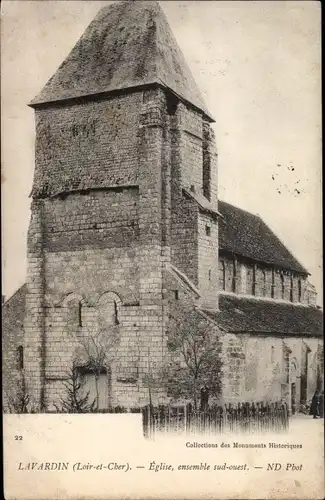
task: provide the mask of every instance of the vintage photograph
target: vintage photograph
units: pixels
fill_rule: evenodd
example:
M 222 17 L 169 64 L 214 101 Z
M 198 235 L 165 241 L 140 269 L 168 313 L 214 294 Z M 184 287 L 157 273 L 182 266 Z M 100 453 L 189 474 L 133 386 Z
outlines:
M 2 302 L 3 402 L 5 414 L 141 413 L 143 435 L 151 439 L 160 433 L 208 434 L 273 432 L 288 433 L 292 427 L 311 430 L 324 415 L 324 391 L 321 229 L 320 51 L 320 13 L 312 2 L 166 2 L 125 0 L 112 2 L 4 2 L 2 75 L 3 161 L 3 289 Z M 19 31 L 23 23 L 30 23 L 29 30 Z

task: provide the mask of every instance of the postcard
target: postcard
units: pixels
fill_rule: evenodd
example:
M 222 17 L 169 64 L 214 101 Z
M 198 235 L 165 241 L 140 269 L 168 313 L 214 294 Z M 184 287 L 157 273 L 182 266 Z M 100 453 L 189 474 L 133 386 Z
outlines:
M 212 499 L 320 499 L 324 497 L 324 383 L 322 279 L 320 8 L 318 2 L 148 1 L 6 1 L 2 5 L 1 109 L 2 127 L 2 318 L 4 457 L 4 496 L 8 500 Z

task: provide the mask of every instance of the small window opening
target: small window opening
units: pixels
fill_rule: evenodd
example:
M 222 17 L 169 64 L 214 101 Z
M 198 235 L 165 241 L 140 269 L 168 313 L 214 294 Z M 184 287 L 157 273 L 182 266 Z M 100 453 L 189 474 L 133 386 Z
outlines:
M 205 230 L 206 228 L 206 235 L 210 237 L 211 235 L 211 227 L 208 225 L 207 224 Z
M 281 298 L 284 299 L 285 289 L 284 280 L 284 276 L 281 272 L 280 278 L 281 282 Z
M 210 269 L 208 272 L 208 277 L 210 282 L 211 280 L 211 276 L 212 274 Z
M 274 346 L 271 346 L 271 363 L 274 363 L 275 357 L 275 350 Z
M 173 94 L 168 92 L 166 101 L 167 107 L 167 111 L 168 115 L 172 116 L 176 113 L 179 101 L 179 99 Z
M 178 290 L 174 290 L 174 292 L 175 300 L 179 300 L 179 291 Z
M 232 286 L 232 292 L 235 293 L 236 293 L 237 285 L 236 287 L 237 281 L 237 263 L 235 259 L 233 261 L 233 269 Z
M 242 263 L 240 269 L 240 278 L 241 292 L 242 294 L 246 294 L 247 292 L 247 269 L 245 265 L 245 264 Z
M 114 315 L 115 325 L 118 325 L 119 324 L 118 313 L 118 308 L 117 303 L 118 302 L 114 301 Z
M 222 290 L 225 291 L 226 285 L 226 272 L 225 263 L 222 259 L 222 261 L 219 261 L 219 282 Z
M 18 346 L 17 351 L 17 358 L 18 370 L 23 370 L 24 366 L 24 359 L 23 346 Z
M 293 302 L 293 278 L 294 277 L 290 276 L 290 301 Z
M 271 297 L 274 298 L 275 296 L 275 271 L 273 267 L 272 269 L 272 273 L 271 278 L 272 276 L 271 289 Z
M 80 301 L 78 304 L 78 326 L 80 327 L 84 326 L 82 324 L 82 304 Z
M 301 281 L 299 278 L 298 283 L 298 301 L 301 302 L 302 298 L 302 288 Z
M 252 295 L 256 296 L 257 287 L 256 278 L 257 272 L 256 265 L 253 265 L 252 276 Z
M 262 270 L 262 295 L 265 296 L 266 294 L 266 271 L 264 270 Z

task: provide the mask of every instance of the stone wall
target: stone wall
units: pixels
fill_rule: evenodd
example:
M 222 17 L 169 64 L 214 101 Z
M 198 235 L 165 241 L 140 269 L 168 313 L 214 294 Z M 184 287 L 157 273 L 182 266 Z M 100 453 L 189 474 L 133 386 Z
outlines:
M 198 287 L 198 249 L 197 245 L 198 233 L 198 208 L 194 200 L 179 196 L 177 196 L 178 201 L 174 206 L 172 213 L 171 250 L 171 262 L 184 273 Z
M 97 302 L 104 293 L 116 294 L 119 300 L 118 344 L 109 364 L 109 400 L 111 404 L 142 404 L 148 401 L 148 390 L 143 381 L 150 370 L 158 370 L 163 362 L 168 306 L 164 301 L 163 268 L 170 259 L 202 290 L 209 290 L 215 306 L 217 294 L 215 271 L 217 267 L 217 226 L 214 218 L 201 214 L 197 203 L 184 197 L 182 188 L 191 187 L 203 197 L 203 183 L 210 183 L 210 202 L 217 206 L 216 174 L 214 135 L 200 114 L 192 110 L 161 89 L 152 89 L 107 99 L 64 105 L 48 105 L 36 110 L 36 165 L 33 189 L 32 215 L 28 235 L 28 271 L 25 327 L 29 388 L 42 407 L 47 407 L 63 396 L 63 379 L 85 340 L 99 332 Z M 74 332 L 69 328 L 69 308 L 64 303 L 73 296 L 82 321 Z
M 91 191 L 87 194 L 72 193 L 63 198 L 47 199 L 44 203 L 44 224 L 46 228 L 44 235 L 44 246 L 49 252 L 80 250 L 92 248 L 119 248 L 133 246 L 137 244 L 139 237 L 139 218 L 138 213 L 139 195 L 138 188 L 115 188 L 96 191 Z
M 314 337 L 304 338 L 281 337 L 243 334 L 239 335 L 227 334 L 223 338 L 223 362 L 224 366 L 223 399 L 231 402 L 242 401 L 283 400 L 287 401 L 290 411 L 298 411 L 301 404 L 310 401 L 320 379 L 322 371 L 319 354 L 323 348 L 322 340 Z
M 35 174 L 33 188 L 33 197 L 45 196 L 76 190 L 121 185 L 133 185 L 138 183 L 138 137 L 139 113 L 143 104 L 143 92 L 138 92 L 109 99 L 64 105 L 59 105 L 36 110 Z
M 120 320 L 118 330 L 118 346 L 110 361 L 110 400 L 112 404 L 136 404 L 149 398 L 142 380 L 150 363 L 161 362 L 163 345 L 162 330 L 162 213 L 165 208 L 162 199 L 162 159 L 164 142 L 163 93 L 158 91 L 137 93 L 108 100 L 42 109 L 36 111 L 36 167 L 33 191 L 34 200 L 28 238 L 28 270 L 26 310 L 26 354 L 28 361 L 28 377 L 30 390 L 43 407 L 47 407 L 62 396 L 64 378 L 84 339 L 98 332 L 97 302 L 103 293 L 114 293 L 120 299 Z M 69 329 L 68 312 L 63 302 L 70 294 L 78 297 L 82 307 L 82 323 L 75 333 Z
M 198 279 L 199 289 L 201 290 L 204 307 L 208 307 L 215 310 L 218 306 L 218 270 L 217 266 L 218 252 L 218 226 L 216 218 L 208 214 L 200 213 L 198 220 Z
M 213 211 L 217 211 L 217 155 L 214 135 L 210 125 L 203 120 L 199 113 L 188 109 L 182 103 L 178 103 L 170 120 L 171 146 L 171 167 L 173 172 L 171 198 L 172 213 L 171 224 L 171 257 L 172 263 L 188 276 L 200 290 L 206 307 L 217 307 L 217 291 L 218 235 L 216 218 L 207 212 L 203 210 L 199 200 L 203 200 L 204 204 Z M 194 196 L 184 196 L 183 188 Z
M 3 403 L 4 411 L 8 411 L 8 406 L 13 401 L 17 401 L 17 389 L 21 383 L 24 367 L 24 327 L 23 329 L 25 306 L 26 287 L 25 285 L 18 289 L 16 293 L 5 302 L 2 308 L 2 377 Z

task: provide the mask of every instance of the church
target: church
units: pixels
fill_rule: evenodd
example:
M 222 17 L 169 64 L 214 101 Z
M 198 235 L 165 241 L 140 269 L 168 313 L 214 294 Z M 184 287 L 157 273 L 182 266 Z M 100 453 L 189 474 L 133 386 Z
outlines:
M 322 311 L 316 304 L 316 291 L 308 280 L 309 273 L 259 217 L 218 199 L 218 155 L 213 128 L 213 117 L 207 108 L 158 2 L 121 1 L 102 8 L 70 53 L 30 106 L 34 109 L 36 126 L 35 167 L 27 248 L 28 267 L 26 284 L 3 304 L 3 394 L 5 407 L 23 377 L 29 395 L 39 411 L 52 411 L 64 396 L 66 373 L 77 364 L 90 392 L 99 383 L 99 408 L 141 406 L 148 403 L 148 376 L 159 372 L 169 354 L 168 339 L 172 328 L 171 313 L 184 305 L 205 322 L 220 344 L 220 399 L 229 402 L 286 400 L 292 414 L 310 400 L 316 388 L 322 389 L 323 371 Z M 157 403 L 171 400 L 162 386 L 149 391 L 151 400 Z M 96 354 L 103 354 L 100 369 L 95 375 L 88 362 Z

